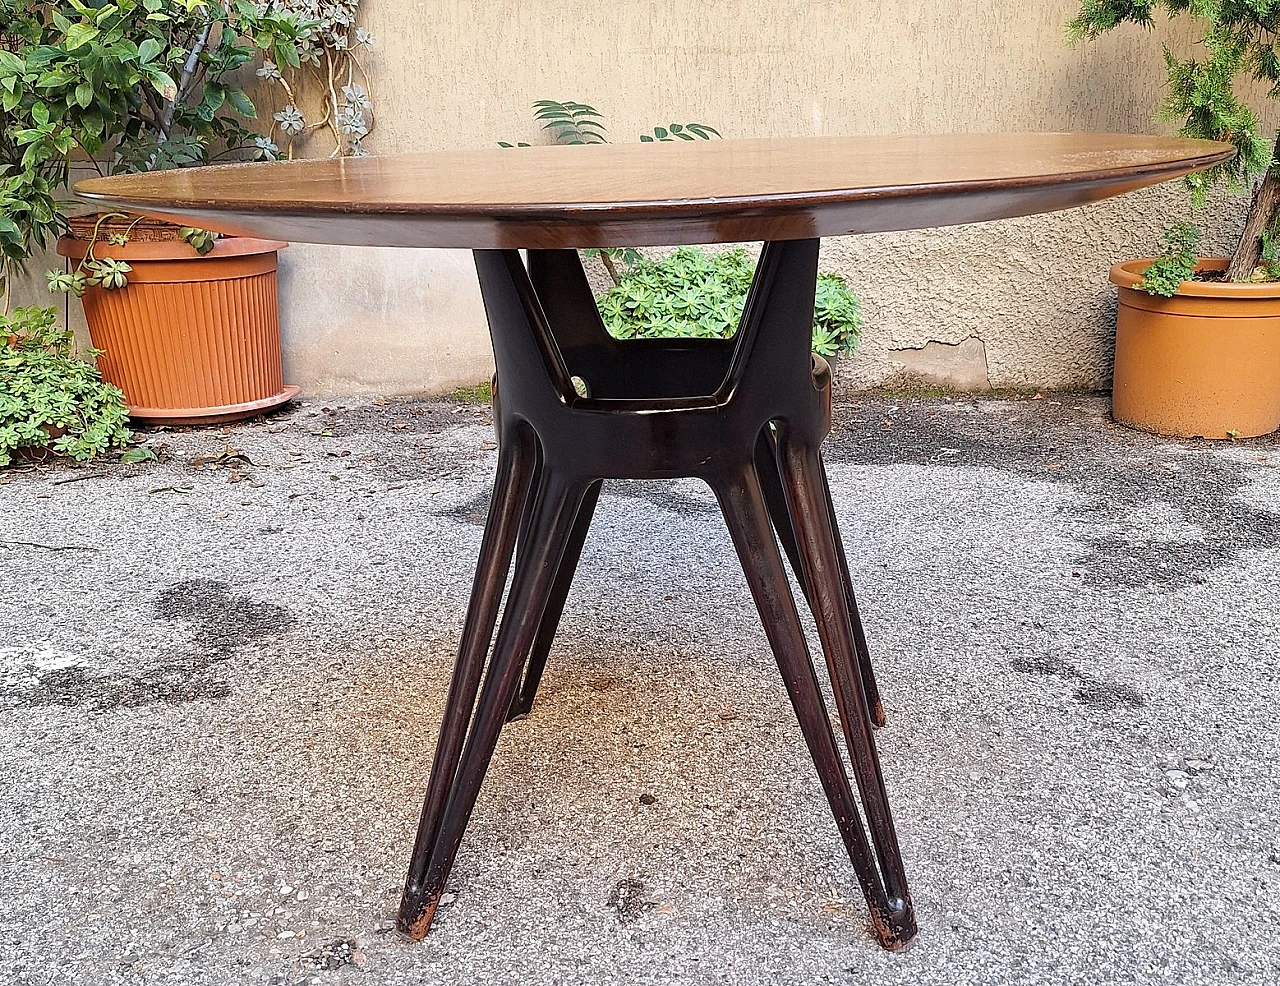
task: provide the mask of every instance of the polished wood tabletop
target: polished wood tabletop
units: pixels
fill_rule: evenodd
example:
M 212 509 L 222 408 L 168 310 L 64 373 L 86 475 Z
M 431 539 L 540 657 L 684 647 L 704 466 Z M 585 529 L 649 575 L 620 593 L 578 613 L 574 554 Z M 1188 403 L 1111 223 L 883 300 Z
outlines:
M 1008 133 L 759 139 L 459 150 L 380 157 L 342 158 L 221 166 L 89 179 L 75 185 L 75 194 L 99 207 L 134 211 L 226 233 L 339 244 L 458 248 L 559 248 L 799 239 L 853 233 L 934 227 L 1038 213 L 1076 206 L 1222 163 L 1234 153 L 1227 144 L 1152 136 L 1080 133 Z

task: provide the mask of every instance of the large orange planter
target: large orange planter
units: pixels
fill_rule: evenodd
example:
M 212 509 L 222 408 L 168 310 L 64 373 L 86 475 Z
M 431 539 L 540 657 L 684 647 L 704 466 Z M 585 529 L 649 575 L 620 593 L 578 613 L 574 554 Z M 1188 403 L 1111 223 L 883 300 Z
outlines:
M 1118 288 L 1119 301 L 1111 411 L 1116 422 L 1164 435 L 1207 438 L 1254 437 L 1280 429 L 1280 283 L 1257 284 L 1190 281 L 1183 283 L 1173 297 L 1163 298 L 1135 289 L 1151 259 L 1115 264 L 1109 278 Z M 1199 260 L 1201 270 L 1226 270 L 1227 261 L 1218 257 Z
M 97 362 L 104 378 L 124 391 L 132 419 L 150 423 L 191 424 L 231 421 L 254 416 L 285 403 L 300 391 L 283 383 L 277 292 L 277 253 L 287 243 L 243 237 L 219 239 L 210 253 L 200 256 L 185 241 L 131 242 L 118 246 L 99 241 L 94 247 L 94 257 L 126 260 L 132 267 L 126 288 L 111 290 L 90 286 L 82 298 L 93 346 L 103 351 Z M 64 237 L 58 242 L 58 253 L 78 263 L 88 246 L 86 240 Z

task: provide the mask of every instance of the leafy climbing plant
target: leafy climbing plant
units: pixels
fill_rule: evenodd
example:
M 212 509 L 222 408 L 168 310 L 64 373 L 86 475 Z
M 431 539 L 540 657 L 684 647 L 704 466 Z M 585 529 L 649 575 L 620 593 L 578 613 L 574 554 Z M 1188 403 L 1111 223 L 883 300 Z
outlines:
M 696 247 L 682 247 L 662 260 L 641 259 L 621 273 L 619 283 L 598 298 L 601 316 L 609 333 L 618 339 L 691 337 L 700 338 L 728 338 L 736 331 L 755 270 L 755 262 L 743 248 L 713 254 Z M 833 356 L 856 349 L 863 323 L 858 299 L 839 275 L 823 272 L 818 278 L 812 350 L 822 356 Z
M 53 269 L 45 273 L 50 292 L 68 292 L 82 297 L 89 286 L 99 286 L 107 290 L 116 290 L 126 286 L 132 267 L 127 261 L 109 257 L 97 258 L 95 250 L 103 236 L 103 224 L 111 224 L 112 231 L 105 234 L 108 245 L 121 246 L 129 242 L 130 234 L 137 225 L 147 221 L 146 217 L 117 212 L 108 212 L 97 215 L 89 235 L 83 257 L 76 265 L 64 270 Z M 194 227 L 178 227 L 177 237 L 188 243 L 198 255 L 208 254 L 216 244 L 217 234 Z
M 66 230 L 66 217 L 54 195 L 67 180 L 72 156 L 102 174 L 165 169 L 245 157 L 271 159 L 279 152 L 268 136 L 254 129 L 257 108 L 241 83 L 241 72 L 261 57 L 297 68 L 300 23 L 294 15 L 245 0 L 0 0 L 0 32 L 8 41 L 0 52 L 0 247 L 0 280 L 5 280 L 29 258 L 32 249 Z
M 270 0 L 273 9 L 297 17 L 301 30 L 298 47 L 300 65 L 279 64 L 267 58 L 257 70 L 257 76 L 283 90 L 286 104 L 272 115 L 271 138 L 281 156 L 292 159 L 299 148 L 320 134 L 333 144 L 328 156 L 363 156 L 369 153 L 362 143 L 373 130 L 375 118 L 364 57 L 376 41 L 366 29 L 356 25 L 361 0 Z M 305 113 L 303 106 L 316 108 Z
M 0 318 L 0 467 L 11 465 L 16 456 L 47 450 L 83 462 L 130 443 L 132 436 L 127 426 L 127 411 L 122 391 L 102 380 L 95 366 L 75 356 L 71 332 L 55 327 L 56 310 L 49 308 L 20 308 Z

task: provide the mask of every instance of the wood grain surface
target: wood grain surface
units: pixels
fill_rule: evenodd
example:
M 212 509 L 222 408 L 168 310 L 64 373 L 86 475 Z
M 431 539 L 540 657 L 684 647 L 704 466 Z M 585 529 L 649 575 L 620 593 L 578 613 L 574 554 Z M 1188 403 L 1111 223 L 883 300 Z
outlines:
M 1125 134 L 1009 133 L 737 140 L 462 150 L 382 157 L 346 158 L 222 166 L 90 179 L 75 185 L 77 195 L 99 207 L 130 210 L 227 233 L 340 244 L 466 248 L 551 248 L 775 240 L 952 225 L 1068 208 L 1210 167 L 1232 156 L 1228 144 Z

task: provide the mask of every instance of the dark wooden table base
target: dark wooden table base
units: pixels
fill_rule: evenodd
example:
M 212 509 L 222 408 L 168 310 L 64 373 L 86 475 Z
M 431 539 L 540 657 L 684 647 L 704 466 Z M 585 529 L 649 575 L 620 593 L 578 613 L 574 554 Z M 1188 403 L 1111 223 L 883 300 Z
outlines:
M 732 340 L 615 340 L 606 334 L 576 251 L 530 251 L 527 270 L 516 251 L 476 251 L 476 261 L 496 354 L 495 418 L 499 437 L 499 463 L 477 569 L 399 916 L 399 929 L 416 939 L 427 934 L 504 722 L 529 713 L 604 479 L 702 478 L 718 499 L 801 728 L 868 904 L 876 933 L 884 948 L 899 948 L 915 934 L 916 924 L 872 734 L 884 722 L 819 449 L 830 428 L 830 371 L 810 350 L 819 243 L 813 239 L 768 243 L 763 252 L 739 330 Z M 780 540 L 817 623 L 856 787 L 867 818 L 865 828 L 814 669 L 779 550 Z M 516 568 L 496 641 L 490 646 L 513 554 Z

